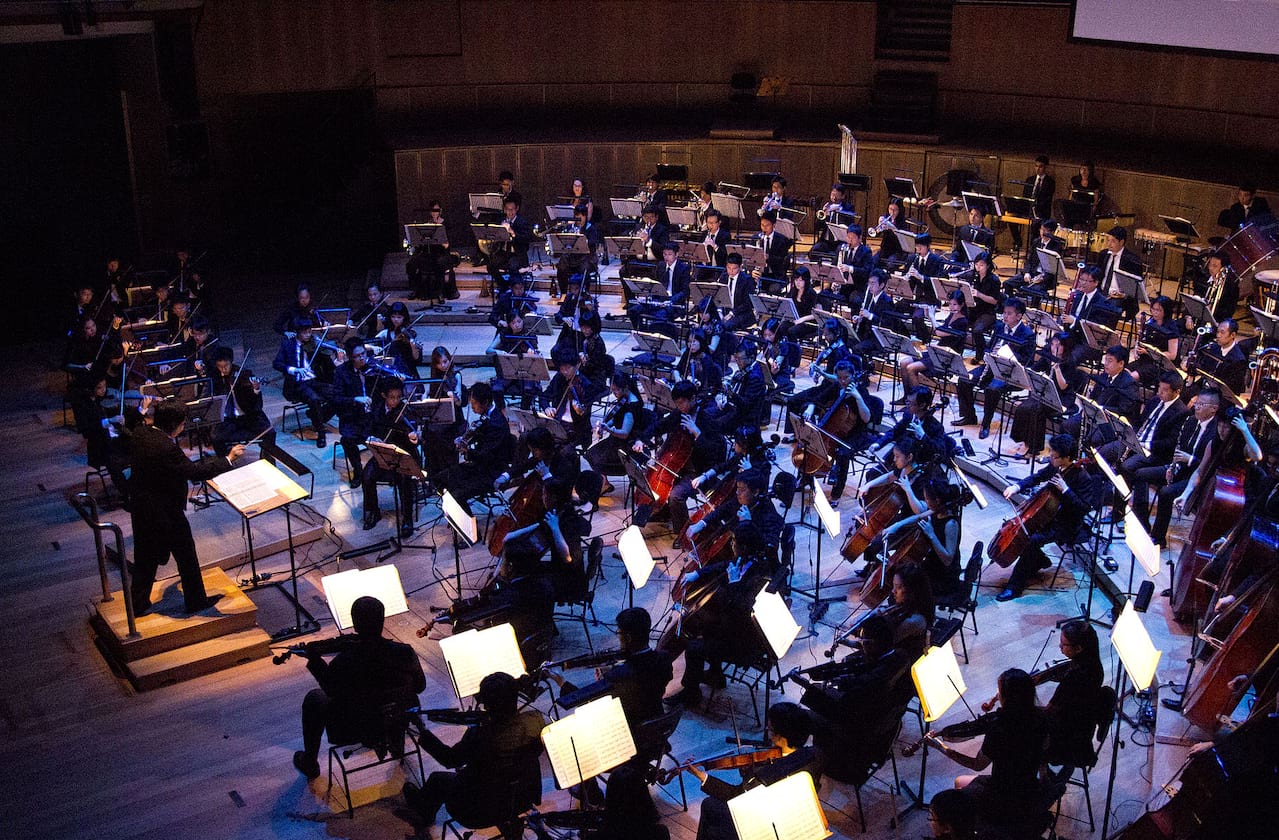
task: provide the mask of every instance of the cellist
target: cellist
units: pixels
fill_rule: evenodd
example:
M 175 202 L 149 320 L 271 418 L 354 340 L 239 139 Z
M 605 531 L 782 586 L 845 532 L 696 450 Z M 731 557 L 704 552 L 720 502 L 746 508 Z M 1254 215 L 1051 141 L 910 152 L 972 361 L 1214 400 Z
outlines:
M 920 530 L 925 541 L 920 564 L 929 578 L 932 590 L 936 594 L 948 594 L 959 588 L 961 572 L 959 549 L 962 531 L 962 490 L 939 476 L 934 476 L 922 482 L 922 492 L 916 493 L 910 483 L 902 484 L 912 515 L 887 527 L 865 550 L 867 563 L 864 569 L 871 569 L 887 546 L 892 546 L 895 536 L 913 528 Z
M 828 480 L 832 486 L 831 498 L 834 502 L 840 499 L 845 488 L 850 462 L 854 454 L 865 451 L 874 439 L 871 423 L 875 415 L 875 407 L 882 415 L 882 401 L 877 397 L 866 396 L 863 392 L 863 387 L 854 381 L 856 363 L 851 359 L 843 359 L 835 367 L 837 390 L 834 397 L 819 416 L 818 425 L 825 429 L 828 417 L 845 404 L 852 410 L 847 416 L 852 419 L 850 427 L 838 435 L 838 444 L 831 443 L 828 448 L 833 450 L 832 465 Z M 809 407 L 805 413 L 806 420 L 811 418 Z
M 1019 597 L 1032 577 L 1052 565 L 1042 549 L 1052 542 L 1062 546 L 1074 545 L 1078 541 L 1087 513 L 1097 507 L 1101 499 L 1099 483 L 1085 463 L 1076 463 L 1077 447 L 1074 437 L 1066 434 L 1057 434 L 1049 440 L 1049 465 L 1031 475 L 1004 489 L 1003 496 L 1007 498 L 1041 484 L 1048 483 L 1062 494 L 1061 506 L 1050 529 L 1030 535 L 1029 543 L 1017 561 L 1004 589 L 996 596 L 996 600 L 1003 602 Z
M 687 481 L 722 461 L 726 452 L 725 439 L 719 422 L 700 406 L 697 399 L 698 393 L 696 385 L 688 380 L 677 383 L 670 391 L 676 409 L 664 414 L 643 431 L 632 447 L 635 452 L 642 452 L 645 443 L 652 443 L 659 437 L 665 437 L 681 429 L 693 438 L 692 455 L 681 471 L 676 485 L 683 481 Z M 673 531 L 682 531 L 687 522 L 687 510 L 680 510 L 680 505 L 668 505 Z

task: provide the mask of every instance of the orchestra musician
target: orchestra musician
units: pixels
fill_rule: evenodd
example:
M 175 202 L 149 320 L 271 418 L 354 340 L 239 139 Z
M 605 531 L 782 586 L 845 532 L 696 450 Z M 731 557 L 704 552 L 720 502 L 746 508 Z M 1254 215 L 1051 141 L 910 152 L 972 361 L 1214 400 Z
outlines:
M 717 185 L 712 181 L 707 181 L 697 188 L 691 206 L 697 214 L 697 230 L 705 232 L 709 229 L 708 220 L 710 212 L 715 209 L 713 205 L 713 196 Z
M 508 289 L 498 295 L 489 316 L 489 322 L 501 334 L 509 328 L 511 319 L 516 315 L 524 316 L 530 313 L 536 313 L 536 298 L 526 294 L 526 279 L 523 274 L 513 275 Z
M 346 326 L 354 328 L 358 327 L 358 335 L 367 340 L 371 340 L 386 326 L 389 313 L 389 306 L 377 280 L 367 283 L 365 290 L 365 299 L 358 307 L 353 310 Z
M 876 255 L 877 264 L 883 267 L 907 260 L 910 256 L 905 254 L 899 241 L 893 232 L 906 227 L 905 213 L 902 200 L 898 197 L 892 197 L 889 202 L 884 214 L 880 216 L 875 226 L 870 232 L 870 236 L 880 235 L 880 247 Z
M 1238 324 L 1232 317 L 1218 322 L 1214 335 L 1214 340 L 1194 352 L 1194 367 L 1198 373 L 1211 375 L 1237 395 L 1243 393 L 1246 387 L 1248 372 L 1248 362 L 1238 337 Z M 1188 367 L 1193 364 L 1188 361 Z
M 756 213 L 762 217 L 770 211 L 777 213 L 784 210 L 793 209 L 795 205 L 794 199 L 786 196 L 787 181 L 785 177 L 778 175 L 771 181 L 770 192 L 764 199 Z
M 718 267 L 723 267 L 727 266 L 728 248 L 731 239 L 731 235 L 721 213 L 717 210 L 712 209 L 705 213 L 705 235 L 702 242 L 707 245 L 711 264 Z
M 273 368 L 284 375 L 283 396 L 292 403 L 306 403 L 307 417 L 316 435 L 316 447 L 323 450 L 327 445 L 326 424 L 333 411 L 331 404 L 334 362 L 314 338 L 313 331 L 315 323 L 309 316 L 297 316 L 282 341 L 273 363 Z
M 773 784 L 797 773 L 808 772 L 815 787 L 820 786 L 824 758 L 815 747 L 807 745 L 812 733 L 812 722 L 807 712 L 797 704 L 783 701 L 771 705 L 767 712 L 767 728 L 771 746 L 780 749 L 781 757 L 770 762 L 755 764 L 741 770 L 741 783 L 731 784 L 711 775 L 694 763 L 690 770 L 700 782 L 706 797 L 701 803 L 696 840 L 739 840 L 727 802 L 756 786 Z
M 841 436 L 837 445 L 828 446 L 832 451 L 832 462 L 828 478 L 831 488 L 830 499 L 837 502 L 842 496 L 845 487 L 851 460 L 855 455 L 864 451 L 874 438 L 872 427 L 883 412 L 882 400 L 867 393 L 865 381 L 856 381 L 856 365 L 852 359 L 843 359 L 836 364 L 834 388 L 830 389 L 831 398 L 822 408 L 823 415 L 832 408 L 835 402 L 851 401 L 853 421 L 847 433 Z M 804 419 L 811 421 L 815 414 L 816 406 L 810 404 L 804 411 Z
M 441 806 L 465 825 L 497 825 L 503 838 L 514 840 L 523 835 L 523 824 L 518 815 L 541 801 L 541 733 L 547 722 L 536 709 L 520 710 L 516 678 L 499 671 L 482 678 L 477 698 L 485 714 L 479 724 L 468 727 L 461 739 L 453 745 L 447 745 L 425 726 L 419 732 L 422 748 L 448 770 L 431 772 L 421 787 L 407 781 L 402 792 L 409 809 L 396 811 L 397 815 L 419 825 L 433 826 Z
M 730 455 L 726 460 L 697 475 L 678 483 L 672 491 L 670 497 L 672 505 L 676 508 L 686 504 L 689 498 L 693 498 L 696 492 L 709 483 L 717 484 L 722 481 L 731 481 L 735 483 L 737 476 L 763 472 L 765 484 L 771 482 L 772 468 L 772 455 L 765 447 L 757 427 L 742 426 L 737 429 L 733 437 Z M 689 518 L 685 515 L 682 519 L 683 524 Z M 684 530 L 682 523 L 677 532 Z M 676 547 L 687 547 L 681 544 Z
M 635 330 L 644 330 L 644 318 L 661 322 L 651 326 L 649 330 L 669 334 L 678 332 L 674 323 L 686 309 L 692 272 L 689 263 L 677 259 L 679 247 L 677 242 L 669 240 L 661 245 L 662 260 L 656 267 L 655 280 L 664 285 L 664 293 L 660 302 L 632 301 L 627 308 L 628 316 Z
M 877 608 L 873 614 L 884 618 L 891 628 L 893 646 L 900 651 L 912 662 L 925 652 L 929 643 L 929 635 L 935 620 L 936 607 L 929 576 L 920 564 L 912 562 L 903 562 L 891 566 L 891 597 Z
M 663 227 L 669 227 L 670 222 L 666 211 L 669 201 L 669 195 L 667 190 L 659 186 L 660 180 L 656 173 L 651 173 L 646 176 L 643 187 L 636 196 L 644 205 L 653 207 L 656 212 L 656 218 Z
M 569 203 L 574 209 L 576 219 L 578 210 L 585 210 L 584 221 L 593 222 L 595 218 L 595 208 L 591 195 L 586 190 L 583 178 L 573 178 L 570 188 Z M 579 227 L 584 226 L 579 222 Z
M 766 490 L 773 466 L 762 450 L 762 445 L 748 440 L 740 449 L 754 454 L 753 459 L 747 460 L 745 467 L 739 460 L 734 482 L 734 496 L 718 506 L 699 521 L 687 526 L 690 539 L 712 525 L 735 528 L 752 521 L 759 530 L 766 557 L 776 559 L 783 522 Z M 707 472 L 719 474 L 721 470 L 728 473 L 732 468 L 720 463 Z M 706 473 L 692 479 L 701 479 Z M 739 448 L 735 446 L 735 455 Z
M 1103 193 L 1103 185 L 1095 171 L 1095 162 L 1087 160 L 1080 165 L 1076 174 L 1071 177 L 1070 182 L 1072 193 L 1076 191 L 1085 191 L 1093 193 L 1092 204 L 1095 209 Z
M 1038 227 L 1038 235 L 1032 239 L 1026 257 L 1022 274 L 1004 281 L 1004 289 L 1009 294 L 1040 300 L 1053 297 L 1059 278 L 1041 263 L 1040 250 L 1048 251 L 1056 254 L 1060 257 L 1066 253 L 1066 242 L 1055 235 L 1059 226 L 1056 220 L 1046 216 L 1041 220 L 1032 220 L 1032 227 Z M 1014 225 L 1011 230 L 1019 230 Z
M 444 346 L 436 346 L 431 352 L 426 399 L 448 399 L 454 404 L 454 418 L 452 423 L 429 423 L 421 431 L 423 442 L 421 446 L 429 474 L 434 475 L 456 462 L 453 442 L 461 433 L 465 425 L 463 409 L 467 403 L 466 390 L 462 384 L 460 372 L 454 367 L 452 353 Z
M 150 323 L 159 323 L 167 321 L 170 308 L 170 296 L 172 289 L 165 281 L 157 280 L 151 286 L 155 299 L 151 313 L 144 319 Z
M 367 427 L 370 440 L 390 444 L 410 454 L 420 470 L 422 463 L 419 434 L 416 428 L 405 415 L 404 388 L 398 379 L 391 378 L 382 382 L 380 399 L 373 405 Z M 377 482 L 389 482 L 394 486 L 400 509 L 400 539 L 409 539 L 414 532 L 415 486 L 413 477 L 402 473 L 393 473 L 379 466 L 375 459 L 363 468 L 361 475 L 363 494 L 363 530 L 370 530 L 377 525 L 381 517 L 377 492 Z
M 848 282 L 839 290 L 839 294 L 851 305 L 852 301 L 862 296 L 869 276 L 876 266 L 873 252 L 863 241 L 863 231 L 860 225 L 850 224 L 847 228 L 844 242 L 838 247 L 835 264 L 842 269 Z
M 545 589 L 556 603 L 576 602 L 585 595 L 588 584 L 583 556 L 585 541 L 591 530 L 590 524 L 572 504 L 573 485 L 569 480 L 551 473 L 546 460 L 539 460 L 533 468 L 542 476 L 542 501 L 545 511 L 539 519 L 524 527 L 511 530 L 506 536 L 497 580 L 501 582 L 523 579 L 541 580 L 548 584 Z
M 976 364 L 983 364 L 986 348 L 986 331 L 995 325 L 1002 307 L 1002 283 L 994 270 L 993 260 L 989 251 L 982 251 L 974 256 L 972 263 L 972 277 L 971 282 L 974 303 L 969 314 L 974 351 L 974 360 Z
M 1041 234 L 1043 222 L 1048 220 L 1052 215 L 1053 203 L 1056 188 L 1054 176 L 1048 173 L 1050 161 L 1047 155 L 1038 155 L 1035 160 L 1033 175 L 1027 177 L 1027 182 L 1023 187 L 1023 196 L 1033 200 L 1030 234 L 1032 240 Z M 1015 244 L 1020 247 L 1019 239 Z M 1019 230 L 1015 225 L 1012 230 Z M 1055 222 L 1052 229 L 1056 229 Z
M 675 374 L 678 380 L 691 380 L 700 387 L 704 386 L 712 394 L 720 389 L 723 377 L 723 370 L 713 357 L 708 347 L 721 339 L 722 335 L 717 333 L 709 340 L 706 330 L 701 327 L 694 327 L 689 333 L 685 348 L 676 364 Z
M 588 249 L 586 254 L 564 254 L 559 257 L 556 272 L 558 293 L 561 299 L 568 294 L 568 279 L 575 275 L 581 276 L 583 286 L 591 268 L 599 262 L 599 248 L 603 241 L 603 235 L 599 228 L 591 220 L 588 197 L 587 204 L 575 207 L 573 222 L 564 232 L 580 234 L 585 237 Z
M 810 259 L 823 255 L 836 252 L 838 245 L 834 232 L 827 226 L 832 222 L 838 224 L 852 224 L 855 216 L 855 210 L 845 185 L 841 183 L 836 183 L 831 186 L 828 202 L 823 206 L 822 211 L 826 217 L 825 221 L 817 220 L 819 230 L 809 254 Z
M 728 254 L 725 277 L 729 299 L 729 313 L 723 322 L 727 330 L 746 330 L 755 324 L 755 312 L 750 296 L 758 291 L 754 276 L 741 271 L 742 259 L 736 252 Z
M 511 463 L 513 442 L 508 421 L 489 384 L 478 382 L 471 386 L 468 402 L 472 412 L 478 418 L 473 427 L 455 440 L 454 445 L 463 454 L 464 460 L 431 477 L 435 487 L 447 490 L 463 507 L 467 507 L 467 502 L 491 488 L 496 478 Z
M 189 295 L 184 292 L 174 291 L 170 297 L 170 309 L 166 321 L 168 333 L 167 344 L 184 344 L 191 339 L 191 319 L 193 312 Z
M 961 379 L 956 385 L 960 409 L 960 417 L 951 424 L 956 427 L 979 424 L 975 414 L 975 392 L 977 387 L 983 388 L 983 411 L 979 438 L 984 439 L 989 436 L 991 422 L 997 405 L 1003 392 L 1014 387 L 995 378 L 992 371 L 984 365 L 970 372 L 968 380 Z M 1035 331 L 1023 320 L 1026 308 L 1024 302 L 1016 298 L 1006 298 L 1002 305 L 1002 317 L 996 325 L 990 346 L 992 353 L 1005 345 L 1023 366 L 1030 365 L 1035 349 Z
M 518 193 L 511 192 L 503 200 L 503 218 L 500 224 L 507 229 L 510 235 L 509 241 L 494 244 L 488 258 L 487 270 L 497 292 L 505 291 L 511 279 L 529 267 L 529 250 L 533 236 L 532 223 L 519 212 L 522 202 Z
M 1138 380 L 1125 368 L 1129 352 L 1123 345 L 1114 345 L 1106 350 L 1102 357 L 1102 370 L 1090 377 L 1092 383 L 1089 398 L 1099 406 L 1121 417 L 1133 424 L 1137 424 L 1142 405 Z M 1117 434 L 1110 422 L 1097 424 L 1089 434 L 1087 443 L 1092 446 L 1099 446 L 1116 439 Z M 1062 423 L 1064 432 L 1078 440 L 1083 422 L 1083 416 L 1075 416 Z
M 681 428 L 694 438 L 692 454 L 680 478 L 682 480 L 704 472 L 722 461 L 727 448 L 721 423 L 698 399 L 700 389 L 690 381 L 677 382 L 670 390 L 675 409 L 654 420 L 647 429 L 642 431 L 631 447 L 636 453 L 642 452 L 644 444 L 653 442 L 658 436 L 664 437 Z M 687 513 L 677 505 L 666 505 L 671 515 L 672 528 L 678 533 L 687 522 Z
M 1053 334 L 1047 346 L 1036 351 L 1036 358 L 1030 368 L 1049 377 L 1056 388 L 1058 398 L 1063 408 L 1062 416 L 1073 415 L 1077 409 L 1076 397 L 1086 386 L 1089 377 L 1077 366 L 1072 352 L 1074 341 L 1069 332 Z M 1013 453 L 1015 457 L 1037 456 L 1043 451 L 1049 413 L 1047 406 L 1032 392 L 1013 409 L 1010 437 L 1017 445 Z
M 956 289 L 949 293 L 945 302 L 947 313 L 943 321 L 937 328 L 934 335 L 938 336 L 935 343 L 961 355 L 965 347 L 969 330 L 968 312 L 963 291 Z M 940 378 L 946 373 L 935 369 L 930 356 L 926 355 L 923 359 L 910 361 L 902 368 L 903 394 L 893 404 L 904 404 L 911 390 L 920 384 L 921 377 Z
M 1216 419 L 1222 399 L 1220 392 L 1214 388 L 1204 388 L 1195 398 L 1190 416 L 1184 417 L 1179 427 L 1171 461 L 1166 464 L 1155 464 L 1134 470 L 1130 477 L 1132 481 L 1132 509 L 1141 522 L 1146 526 L 1153 542 L 1166 547 L 1167 529 L 1172 517 L 1174 500 L 1180 496 L 1192 474 L 1203 461 L 1209 443 L 1216 435 Z M 1152 526 L 1149 511 L 1149 493 L 1152 488 L 1157 492 L 1156 516 Z
M 1216 434 L 1210 437 L 1203 457 L 1188 478 L 1184 489 L 1173 501 L 1173 508 L 1179 512 L 1190 512 L 1190 503 L 1200 483 L 1212 481 L 1216 470 L 1242 467 L 1262 461 L 1263 453 L 1241 410 L 1232 406 L 1217 415 Z M 1246 482 L 1245 493 L 1249 501 L 1254 500 L 1260 490 L 1261 481 Z
M 609 388 L 615 404 L 604 414 L 597 428 L 599 440 L 589 447 L 583 455 L 594 471 L 606 477 L 603 494 L 611 493 L 614 488 L 607 478 L 624 474 L 622 459 L 630 457 L 627 453 L 636 441 L 643 424 L 644 405 L 631 374 L 617 370 L 609 380 Z
M 799 319 L 791 326 L 790 335 L 796 341 L 803 341 L 815 336 L 819 329 L 813 323 L 814 317 L 812 313 L 817 303 L 818 293 L 813 286 L 809 269 L 805 266 L 798 266 L 792 275 L 791 280 L 783 294 L 794 303 Z
M 1138 320 L 1140 327 L 1138 339 L 1129 360 L 1129 368 L 1139 379 L 1143 386 L 1153 387 L 1166 369 L 1164 365 L 1154 359 L 1145 344 L 1162 353 L 1167 360 L 1175 365 L 1179 357 L 1181 326 L 1172 315 L 1173 302 L 1165 296 L 1159 296 L 1151 301 L 1148 315 L 1143 320 L 1140 314 Z
M 73 404 L 78 396 L 91 390 L 93 382 L 98 378 L 105 376 L 113 359 L 122 354 L 122 347 L 119 341 L 108 332 L 100 332 L 98 324 L 91 315 L 86 315 L 82 319 L 74 336 L 68 343 L 63 369 L 70 373 L 69 395 Z
M 1029 545 L 1017 561 L 1003 589 L 995 598 L 999 601 L 1008 601 L 1020 596 L 1029 582 L 1038 572 L 1051 567 L 1051 562 L 1043 552 L 1043 546 L 1052 543 L 1065 546 L 1073 545 L 1078 541 L 1087 513 L 1096 507 L 1100 498 L 1098 483 L 1085 462 L 1076 462 L 1078 449 L 1074 438 L 1068 434 L 1058 434 L 1049 439 L 1049 463 L 1044 468 L 1006 488 L 1003 495 L 1008 498 L 1019 492 L 1025 492 L 1040 484 L 1048 483 L 1061 494 L 1061 506 L 1049 529 L 1030 535 Z
M 1136 316 L 1138 308 L 1137 298 L 1125 295 L 1121 289 L 1115 272 L 1120 271 L 1139 277 L 1143 275 L 1144 268 L 1140 255 L 1125 248 L 1127 236 L 1127 230 L 1121 226 L 1114 226 L 1105 235 L 1105 250 L 1102 255 L 1101 271 L 1102 277 L 1100 288 L 1102 294 L 1108 296 L 1124 313 L 1130 319 Z
M 769 277 L 782 279 L 786 277 L 790 263 L 790 253 L 793 243 L 790 238 L 775 230 L 778 214 L 777 210 L 770 209 L 761 214 L 759 241 L 766 258 L 765 272 Z
M 130 466 L 130 441 L 132 430 L 143 421 L 143 412 L 133 408 L 126 408 L 122 414 L 109 415 L 104 405 L 107 394 L 107 380 L 98 376 L 89 393 L 84 396 L 74 410 L 77 431 L 85 438 L 87 462 L 92 467 L 105 467 L 126 511 L 130 509 L 128 476 L 124 473 Z M 143 401 L 149 405 L 150 397 L 144 396 Z
M 418 374 L 417 366 L 421 360 L 422 350 L 416 339 L 416 332 L 409 324 L 409 309 L 403 301 L 395 301 L 388 309 L 387 326 L 376 334 L 374 341 L 380 343 L 384 348 L 384 353 L 393 359 L 395 368 L 401 372 L 415 378 Z
M 962 791 L 951 788 L 941 790 L 934 794 L 929 803 L 929 823 L 932 840 L 978 840 L 976 807 L 971 798 Z
M 513 173 L 508 170 L 499 171 L 498 180 L 500 194 L 503 201 L 513 200 L 518 204 L 522 204 L 522 194 L 515 189 L 515 179 Z
M 446 275 L 456 265 L 449 252 L 449 244 L 447 240 L 441 244 L 431 241 L 427 245 L 417 248 L 406 264 L 406 271 L 410 284 L 409 300 L 428 300 L 432 303 L 443 303 L 447 293 Z M 427 224 L 444 225 L 441 206 L 438 201 L 432 200 L 429 206 Z
M 1147 455 L 1129 450 L 1124 442 L 1117 440 L 1107 443 L 1098 449 L 1098 454 L 1131 482 L 1138 470 L 1170 464 L 1176 447 L 1179 431 L 1190 410 L 1180 398 L 1184 380 L 1176 371 L 1168 371 L 1160 377 L 1155 394 L 1145 404 L 1139 422 L 1134 425 L 1139 442 L 1151 454 Z M 1122 520 L 1126 507 L 1125 498 L 1117 493 L 1113 498 L 1114 511 L 1112 521 Z
M 313 300 L 309 284 L 303 282 L 296 286 L 294 302 L 278 316 L 273 326 L 274 332 L 290 339 L 296 335 L 296 324 L 299 319 L 305 318 L 314 326 L 327 326 L 328 323 L 318 311 L 316 304 Z
M 1045 757 L 1048 764 L 1063 766 L 1057 778 L 1061 780 L 1068 778 L 1076 767 L 1089 766 L 1097 759 L 1093 743 L 1098 717 L 1098 703 L 1105 675 L 1099 652 L 1097 633 L 1091 624 L 1081 619 L 1075 619 L 1062 625 L 1058 649 L 1067 658 L 1062 668 L 1051 667 L 1043 670 L 1053 672 L 1057 686 L 1045 707 L 1049 728 L 1049 740 Z
M 361 486 L 363 468 L 359 449 L 369 436 L 376 386 L 375 372 L 369 364 L 367 349 L 358 337 L 350 337 L 345 344 L 347 361 L 335 368 L 333 379 L 333 405 L 339 420 L 339 441 L 348 466 L 350 489 Z M 365 520 L 369 522 L 367 514 Z
M 896 535 L 905 534 L 910 528 L 919 528 L 927 541 L 927 549 L 918 563 L 928 577 L 930 591 L 935 594 L 950 594 L 960 588 L 962 570 L 959 544 L 962 532 L 962 496 L 960 488 L 936 474 L 918 483 L 922 491 L 917 493 L 912 482 L 899 480 L 898 484 L 902 488 L 911 511 L 905 518 L 888 526 L 868 546 L 865 553 L 868 568 L 878 563 L 886 550 L 890 552 Z
M 664 213 L 664 209 L 650 203 L 643 206 L 641 226 L 636 230 L 635 236 L 639 237 L 643 243 L 643 258 L 655 261 L 660 259 L 662 245 L 668 240 L 669 230 L 666 222 L 660 221 L 660 216 Z
M 1196 282 L 1196 291 L 1201 294 L 1210 305 L 1213 318 L 1217 322 L 1234 317 L 1240 298 L 1240 288 L 1239 279 L 1220 251 L 1211 251 L 1204 257 L 1204 265 L 1207 276 L 1202 291 L 1198 288 L 1200 284 Z
M 787 399 L 786 403 L 790 413 L 802 413 L 806 406 L 828 404 L 835 396 L 836 365 L 841 361 L 851 359 L 851 353 L 846 344 L 846 337 L 844 325 L 837 318 L 827 318 L 822 325 L 822 339 L 824 347 L 808 365 L 808 371 L 814 382 L 814 386 L 797 392 Z M 788 435 L 784 442 L 793 442 L 793 437 Z
M 1238 187 L 1236 201 L 1229 207 L 1221 211 L 1216 224 L 1232 233 L 1259 218 L 1271 216 L 1271 210 L 1267 201 L 1264 197 L 1257 196 L 1255 184 L 1246 181 Z
M 763 425 L 771 409 L 771 405 L 766 398 L 768 390 L 763 364 L 758 358 L 759 348 L 753 339 L 745 338 L 739 341 L 733 355 L 733 359 L 737 369 L 732 375 L 722 396 L 717 398 L 718 407 L 735 422 L 757 428 Z
M 899 319 L 895 302 L 890 294 L 886 291 L 887 277 L 883 269 L 875 269 L 867 277 L 866 290 L 858 311 L 852 318 L 858 341 L 850 350 L 851 355 L 862 357 L 872 355 L 881 348 L 870 326 L 892 327 Z
M 792 373 L 802 360 L 800 345 L 789 338 L 788 331 L 789 322 L 777 317 L 770 317 L 761 325 L 759 355 L 771 376 L 773 392 L 789 394 L 793 389 Z
M 955 241 L 950 257 L 952 263 L 965 265 L 969 263 L 968 255 L 962 243 L 966 241 L 988 250 L 994 246 L 994 235 L 993 230 L 985 225 L 985 217 L 983 209 L 978 206 L 973 206 L 968 209 L 968 223 L 958 227 L 955 232 Z
M 909 439 L 913 441 L 916 459 L 922 463 L 936 463 L 950 459 L 958 451 L 955 439 L 947 435 L 941 422 L 935 415 L 932 389 L 924 385 L 917 385 L 907 392 L 907 398 L 898 421 L 872 442 L 875 460 L 883 461 L 891 455 L 893 445 L 899 441 Z M 870 478 L 883 472 L 877 464 L 866 473 Z M 871 397 L 869 402 L 874 420 L 876 398 Z
M 924 303 L 937 304 L 936 295 L 930 279 L 946 274 L 946 267 L 942 257 L 931 250 L 932 236 L 926 232 L 918 235 L 915 240 L 914 255 L 907 256 L 901 251 L 905 271 L 917 301 Z M 880 263 L 882 268 L 886 263 L 881 257 Z
M 1071 294 L 1066 313 L 1060 319 L 1074 339 L 1074 362 L 1080 363 L 1094 354 L 1085 339 L 1082 323 L 1086 321 L 1112 328 L 1116 326 L 1121 313 L 1099 289 L 1102 272 L 1098 266 L 1087 265 L 1077 272 L 1077 287 Z
M 524 318 L 518 314 L 511 314 L 506 330 L 498 332 L 485 352 L 487 356 L 495 356 L 499 353 L 512 354 L 523 357 L 525 354 L 538 355 L 538 336 L 527 330 Z M 527 410 L 531 407 L 533 401 L 540 393 L 540 387 L 536 381 L 515 380 L 511 382 L 502 376 L 500 368 L 495 361 L 494 366 L 497 372 L 492 381 L 493 387 L 499 390 L 508 402 L 513 402 L 516 396 L 520 398 L 521 407 Z
M 589 445 L 593 433 L 590 420 L 592 401 L 592 384 L 586 376 L 580 372 L 581 356 L 568 347 L 559 346 L 552 350 L 552 363 L 557 370 L 539 398 L 544 414 L 562 422 L 567 421 L 571 432 L 569 436 L 571 443 L 584 447 Z
M 411 646 L 383 637 L 385 606 L 376 598 L 365 595 L 354 600 L 350 612 L 354 635 L 308 643 L 304 648 L 308 671 L 315 677 L 318 687 L 308 692 L 302 704 L 303 749 L 293 754 L 293 766 L 309 780 L 317 779 L 321 773 L 318 758 L 322 735 L 326 734 L 331 745 L 381 744 L 385 741 L 387 725 L 385 707 L 390 704 L 401 714 L 416 705 L 418 696 L 426 687 L 425 677 L 416 653 Z M 331 662 L 323 657 L 334 654 Z
M 604 809 L 599 812 L 599 826 L 584 828 L 578 833 L 578 840 L 670 840 L 670 829 L 660 822 L 660 816 L 650 794 L 646 772 L 627 764 L 610 771 L 607 789 L 604 796 Z
M 264 411 L 261 384 L 250 370 L 236 367 L 233 363 L 233 350 L 229 347 L 218 347 L 213 349 L 211 356 L 213 362 L 211 370 L 213 396 L 227 395 L 227 399 L 223 418 L 212 430 L 212 443 L 215 454 L 226 455 L 235 443 L 258 439 L 266 446 L 275 445 L 276 433 Z

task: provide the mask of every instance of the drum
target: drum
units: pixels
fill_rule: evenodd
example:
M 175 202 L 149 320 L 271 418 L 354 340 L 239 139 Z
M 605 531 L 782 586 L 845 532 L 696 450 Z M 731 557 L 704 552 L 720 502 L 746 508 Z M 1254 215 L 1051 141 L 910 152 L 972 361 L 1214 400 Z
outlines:
M 1271 222 L 1264 225 L 1255 223 L 1247 225 L 1227 239 L 1221 246 L 1219 250 L 1234 271 L 1242 278 L 1249 271 L 1269 269 L 1279 269 L 1279 223 Z

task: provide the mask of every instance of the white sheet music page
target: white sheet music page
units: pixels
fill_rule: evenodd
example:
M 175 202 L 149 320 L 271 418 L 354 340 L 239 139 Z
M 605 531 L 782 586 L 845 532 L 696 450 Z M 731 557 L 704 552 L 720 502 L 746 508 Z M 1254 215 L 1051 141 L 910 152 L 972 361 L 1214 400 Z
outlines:
M 610 695 L 590 702 L 576 708 L 572 715 L 553 722 L 543 729 L 541 737 L 552 765 L 559 788 L 564 789 L 620 765 L 635 755 L 636 749 L 619 699 Z
M 209 480 L 209 486 L 245 516 L 253 516 L 306 497 L 306 491 L 279 469 L 268 461 L 259 460 L 245 466 L 234 469 Z
M 739 840 L 821 840 L 831 835 L 824 813 L 821 809 L 811 775 L 806 771 L 801 771 L 771 785 L 755 787 L 727 802 Z
M 459 699 L 475 695 L 483 678 L 493 673 L 503 672 L 517 678 L 527 673 L 512 624 L 505 623 L 482 630 L 472 630 L 440 639 L 441 651 L 454 680 Z

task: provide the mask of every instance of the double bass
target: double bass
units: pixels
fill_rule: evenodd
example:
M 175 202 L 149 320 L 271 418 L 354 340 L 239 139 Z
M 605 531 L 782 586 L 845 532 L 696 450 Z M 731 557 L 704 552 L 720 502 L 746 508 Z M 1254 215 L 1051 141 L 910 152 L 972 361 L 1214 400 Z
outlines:
M 1215 479 L 1211 496 L 1205 493 L 1200 504 L 1192 505 L 1197 512 L 1173 572 L 1171 603 L 1174 619 L 1183 625 L 1192 622 L 1197 614 L 1202 614 L 1210 599 L 1209 588 L 1200 578 L 1204 569 L 1214 556 L 1211 545 L 1241 520 L 1245 506 L 1245 468 L 1220 468 L 1215 471 Z M 1202 481 L 1199 489 L 1206 491 L 1207 483 Z
M 988 557 L 995 563 L 1005 568 L 1013 565 L 1028 547 L 1033 535 L 1051 526 L 1061 509 L 1063 493 L 1051 484 L 1045 484 L 1019 505 L 1014 515 L 1005 521 L 989 544 L 987 551 Z M 1073 463 L 1060 472 L 1063 477 L 1074 470 L 1086 468 L 1089 459 L 1081 459 Z

